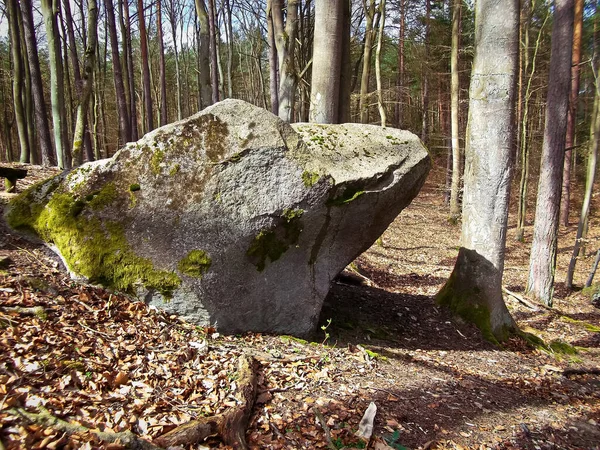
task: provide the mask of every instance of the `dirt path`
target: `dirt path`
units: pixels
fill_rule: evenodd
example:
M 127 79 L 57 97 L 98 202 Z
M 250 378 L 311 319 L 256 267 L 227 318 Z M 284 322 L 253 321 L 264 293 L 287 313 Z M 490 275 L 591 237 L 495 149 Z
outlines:
M 600 448 L 600 375 L 564 372 L 600 367 L 600 313 L 581 292 L 569 296 L 559 284 L 555 310 L 534 312 L 508 297 L 507 304 L 520 325 L 548 342 L 557 341 L 576 346 L 577 354 L 553 354 L 532 348 L 517 338 L 500 350 L 482 339 L 476 328 L 456 320 L 435 305 L 434 296 L 451 272 L 458 247 L 460 228 L 448 225 L 439 187 L 440 173 L 435 171 L 421 194 L 374 246 L 357 260 L 353 268 L 371 281 L 370 286 L 335 282 L 321 314 L 321 328 L 311 343 L 288 337 L 260 335 L 221 336 L 210 328 L 199 328 L 152 310 L 117 293 L 71 282 L 60 269 L 58 261 L 43 248 L 29 243 L 3 227 L 0 231 L 0 259 L 7 256 L 11 261 L 0 273 L 0 308 L 43 306 L 46 317 L 0 311 L 0 437 L 6 448 L 107 448 L 90 434 L 67 435 L 27 423 L 13 413 L 18 406 L 34 412 L 43 406 L 56 416 L 92 428 L 118 432 L 129 429 L 149 440 L 194 417 L 216 414 L 235 403 L 235 369 L 238 356 L 249 351 L 263 355 L 259 371 L 259 392 L 247 437 L 251 448 L 316 448 L 361 446 L 353 433 L 370 401 L 378 406 L 372 447 L 387 448 Z M 522 292 L 526 281 L 529 243 L 509 242 L 504 283 L 514 292 Z M 563 280 L 575 229 L 561 230 L 557 280 Z M 582 259 L 575 283 L 582 284 L 593 258 Z M 599 246 L 598 216 L 591 221 L 591 248 Z M 314 412 L 321 411 L 332 436 L 329 445 Z M 19 189 L 49 173 L 32 169 L 33 176 L 19 184 Z M 216 439 L 204 445 L 226 448 Z

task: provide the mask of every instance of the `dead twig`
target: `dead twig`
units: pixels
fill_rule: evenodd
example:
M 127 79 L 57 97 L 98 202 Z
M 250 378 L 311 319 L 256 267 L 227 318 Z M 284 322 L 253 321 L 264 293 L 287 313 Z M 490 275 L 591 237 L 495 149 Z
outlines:
M 324 417 L 321 412 L 317 407 L 313 407 L 312 409 L 319 423 L 324 430 L 328 448 L 331 450 L 337 450 L 337 447 L 333 443 L 331 437 L 331 433 L 329 428 Z
M 538 306 L 542 306 L 540 305 L 535 305 L 527 300 L 523 297 L 520 295 L 509 290 L 505 287 L 502 287 L 503 292 L 512 297 L 525 306 L 533 310 L 534 311 L 539 311 L 539 310 Z

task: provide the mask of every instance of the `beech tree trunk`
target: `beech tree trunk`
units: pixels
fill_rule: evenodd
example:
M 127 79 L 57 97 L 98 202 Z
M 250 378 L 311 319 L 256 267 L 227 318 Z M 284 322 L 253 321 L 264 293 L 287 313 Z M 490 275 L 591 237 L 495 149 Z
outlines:
M 569 218 L 571 177 L 571 171 L 573 152 L 575 145 L 575 135 L 577 119 L 577 108 L 581 67 L 580 68 L 581 58 L 583 19 L 583 12 L 584 0 L 575 0 L 573 39 L 571 78 L 571 87 L 567 120 L 567 127 L 565 157 L 563 173 L 563 180 L 561 198 L 560 221 L 564 226 L 568 226 L 569 222 Z
M 506 307 L 502 295 L 502 285 L 515 129 L 514 122 L 518 63 L 519 0 L 478 0 L 475 4 L 475 52 L 471 79 L 469 115 L 467 133 L 462 231 L 462 245 L 452 274 L 436 298 L 438 302 L 479 327 L 487 339 L 493 341 L 506 339 L 516 326 Z
M 310 123 L 338 123 L 339 119 L 340 89 L 340 83 L 341 71 L 344 16 L 344 0 L 315 0 L 315 28 L 313 50 L 313 62 L 311 88 L 311 102 L 309 114 Z
M 57 160 L 59 168 L 64 169 L 69 168 L 70 162 L 68 151 L 65 147 L 64 137 L 66 133 L 66 112 L 64 102 L 64 97 L 63 70 L 60 46 L 60 37 L 58 27 L 58 21 L 59 5 L 58 0 L 41 0 L 41 6 L 48 43 L 48 48 L 50 71 L 50 84 L 54 141 Z
M 574 4 L 574 0 L 555 0 L 554 17 L 552 36 L 552 47 L 544 132 L 544 138 L 537 197 L 536 210 L 527 292 L 535 298 L 542 301 L 548 306 L 552 306 L 556 258 L 558 226 L 564 155 L 571 75 Z
M 461 8 L 462 0 L 454 0 L 453 4 L 452 21 L 451 71 L 451 137 L 452 145 L 452 173 L 450 193 L 450 217 L 452 221 L 457 222 L 461 214 L 459 200 L 461 173 L 461 160 L 459 134 L 459 78 L 458 57 L 460 41 L 460 32 Z

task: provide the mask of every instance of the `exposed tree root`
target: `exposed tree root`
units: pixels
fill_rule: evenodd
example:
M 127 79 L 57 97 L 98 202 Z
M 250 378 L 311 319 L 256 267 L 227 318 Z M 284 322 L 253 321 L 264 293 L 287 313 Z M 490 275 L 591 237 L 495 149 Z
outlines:
M 239 393 L 238 399 L 239 404 L 218 415 L 190 421 L 157 438 L 150 442 L 129 431 L 121 432 L 104 432 L 90 429 L 80 425 L 72 424 L 54 416 L 44 408 L 40 408 L 40 413 L 31 413 L 21 408 L 10 409 L 11 413 L 32 423 L 70 434 L 90 433 L 105 442 L 119 444 L 131 450 L 160 450 L 166 448 L 171 449 L 191 445 L 204 440 L 211 436 L 219 436 L 225 444 L 231 446 L 236 450 L 244 450 L 248 448 L 245 436 L 252 409 L 255 401 L 257 388 L 257 360 L 251 356 L 244 355 L 239 360 L 237 382 Z
M 47 410 L 41 407 L 39 413 L 30 413 L 21 408 L 14 408 L 8 411 L 13 414 L 21 417 L 32 423 L 70 434 L 81 434 L 88 433 L 93 435 L 105 442 L 120 444 L 131 450 L 161 450 L 160 448 L 129 431 L 115 433 L 92 430 L 83 426 L 69 423 L 54 416 Z
M 257 363 L 253 356 L 244 355 L 240 359 L 238 369 L 238 377 L 237 381 L 239 392 L 239 406 L 231 408 L 223 413 L 215 416 L 194 420 L 178 427 L 153 441 L 164 448 L 168 447 L 193 444 L 214 435 L 218 435 L 226 445 L 230 445 L 237 450 L 244 450 L 248 448 L 245 437 L 247 427 L 256 396 L 257 382 Z

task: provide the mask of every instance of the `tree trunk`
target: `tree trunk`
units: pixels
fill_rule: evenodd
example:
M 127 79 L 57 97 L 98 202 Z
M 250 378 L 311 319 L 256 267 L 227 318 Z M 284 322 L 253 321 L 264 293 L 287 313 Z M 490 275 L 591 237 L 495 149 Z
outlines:
M 566 134 L 566 126 L 570 87 L 573 31 L 573 10 L 574 0 L 555 0 L 554 19 L 552 35 L 552 49 L 551 53 L 543 147 L 537 197 L 536 210 L 527 292 L 547 305 L 552 307 L 556 258 L 558 226 L 564 157 L 564 149 Z
M 458 60 L 460 40 L 461 5 L 463 0 L 454 0 L 453 4 L 452 21 L 451 69 L 451 119 L 452 163 L 452 173 L 450 193 L 450 219 L 455 222 L 458 221 L 461 212 L 459 199 L 461 174 L 461 160 L 459 134 L 459 91 L 460 93 Z
M 169 0 L 168 7 L 168 14 L 173 40 L 174 52 L 175 60 L 176 80 L 177 102 L 177 116 L 179 121 L 183 118 L 182 103 L 181 80 L 179 57 L 179 52 L 177 42 L 177 27 L 178 15 L 176 10 L 175 1 L 177 0 Z
M 351 44 L 350 35 L 352 14 L 351 11 L 351 2 L 346 1 L 342 3 L 343 15 L 341 43 L 341 63 L 339 89 L 338 118 L 338 123 L 346 123 L 351 121 L 350 113 L 351 109 L 351 86 L 352 82 L 351 65 L 351 56 L 350 52 Z M 310 8 L 310 0 L 308 0 L 307 7 Z
M 279 104 L 278 114 L 281 119 L 290 123 L 293 119 L 297 81 L 297 76 L 295 64 L 295 53 L 298 28 L 298 0 L 288 0 L 286 20 L 284 22 L 283 0 L 270 0 L 270 10 L 275 44 L 277 51 L 279 82 L 278 100 Z
M 312 78 L 311 85 L 311 102 L 309 116 L 311 123 L 338 123 L 339 119 L 340 84 L 341 71 L 343 32 L 344 0 L 315 0 L 315 17 Z
M 380 0 L 379 9 L 380 18 L 376 51 L 376 59 L 375 64 L 376 78 L 378 102 L 378 106 L 381 122 L 381 126 L 385 128 L 387 117 L 383 97 L 381 77 L 381 53 L 383 37 L 385 25 L 385 0 Z
M 230 0 L 225 0 L 224 6 L 226 13 L 226 31 L 228 40 L 227 45 L 227 76 L 228 94 L 228 98 L 233 98 L 233 80 L 232 76 L 233 68 L 233 37 L 232 14 L 232 5 L 230 5 Z
M 20 30 L 18 16 L 18 6 L 15 0 L 7 0 L 7 5 L 9 21 L 9 33 L 12 58 L 12 72 L 13 78 L 12 82 L 13 90 L 13 103 L 20 147 L 20 156 L 19 161 L 22 163 L 28 163 L 30 158 L 30 148 L 27 129 L 27 120 L 24 102 L 24 87 L 23 83 L 24 79 L 23 56 L 21 50 L 21 45 Z
M 396 112 L 396 123 L 397 128 L 402 128 L 403 124 L 403 111 L 404 107 L 403 103 L 404 95 L 404 83 L 405 61 L 404 55 L 405 25 L 406 24 L 405 17 L 405 4 L 406 0 L 399 0 L 399 6 L 400 10 L 399 12 L 400 20 L 398 41 L 399 39 L 398 48 L 398 68 L 396 84 L 397 88 L 397 101 L 395 110 Z
M 154 127 L 152 98 L 151 93 L 151 77 L 148 56 L 148 44 L 147 39 L 146 24 L 144 16 L 144 4 L 143 0 L 137 0 L 138 18 L 139 23 L 140 41 L 141 54 L 142 76 L 144 110 L 143 118 L 145 118 L 146 127 L 145 132 L 151 131 Z
M 424 58 L 422 64 L 422 124 L 421 139 L 427 146 L 429 137 L 429 76 L 428 71 L 429 69 L 427 65 L 429 60 L 430 27 L 431 4 L 431 0 L 425 0 L 426 7 L 425 24 Z
M 366 18 L 365 37 L 365 41 L 363 55 L 363 64 L 360 89 L 359 111 L 360 115 L 360 123 L 366 123 L 369 121 L 368 94 L 370 73 L 373 33 L 373 25 L 375 13 L 375 0 L 369 0 L 368 9 L 365 2 L 365 14 Z
M 165 56 L 165 52 L 162 27 L 162 0 L 156 0 L 157 10 L 156 15 L 157 23 L 157 34 L 159 49 L 159 72 L 160 94 L 160 126 L 164 126 L 168 123 L 167 110 L 167 101 L 166 78 Z
M 112 58 L 113 73 L 116 97 L 119 126 L 120 145 L 123 145 L 131 140 L 131 134 L 129 113 L 125 95 L 125 89 L 123 81 L 122 71 L 114 10 L 114 5 L 112 0 L 104 0 L 106 15 L 106 21 L 110 39 Z
M 98 13 L 96 0 L 88 0 L 88 30 L 87 34 L 88 38 L 84 56 L 84 61 L 82 82 L 80 100 L 77 110 L 77 117 L 75 131 L 73 141 L 73 158 L 77 165 L 81 164 L 82 160 L 82 144 L 84 137 L 89 104 L 92 93 L 94 79 L 93 79 L 95 63 L 97 36 L 97 23 Z
M 509 203 L 513 147 L 515 135 L 514 121 L 518 57 L 518 26 L 519 9 L 517 0 L 479 0 L 475 5 L 475 51 L 471 81 L 469 115 L 467 136 L 462 231 L 462 245 L 452 274 L 436 298 L 437 302 L 448 307 L 465 319 L 476 324 L 482 331 L 486 338 L 492 341 L 506 339 L 516 326 L 505 305 L 502 295 L 502 282 Z
M 210 61 L 209 52 L 210 43 L 209 18 L 205 2 L 205 0 L 195 0 L 196 11 L 200 26 L 199 38 L 200 44 L 199 52 L 200 84 L 201 109 L 206 107 L 212 104 L 211 85 Z
M 60 46 L 60 38 L 57 19 L 59 11 L 59 5 L 57 0 L 41 0 L 41 7 L 44 20 L 48 44 L 48 48 L 50 71 L 50 82 L 52 113 L 55 148 L 58 166 L 62 169 L 69 168 L 70 164 L 68 151 L 65 147 L 64 136 L 65 136 L 66 118 L 64 100 L 63 70 Z
M 279 91 L 278 62 L 277 52 L 275 40 L 275 34 L 273 20 L 272 0 L 268 0 L 266 13 L 267 17 L 267 27 L 269 47 L 270 92 L 271 106 L 271 112 L 277 116 L 279 113 Z
M 210 64 L 211 62 L 210 68 L 212 95 L 212 104 L 219 102 L 219 87 L 218 64 L 218 58 L 216 20 L 216 15 L 215 0 L 208 0 L 208 12 L 209 44 Z
M 573 39 L 571 78 L 571 88 L 567 121 L 567 127 L 565 157 L 563 173 L 563 180 L 561 198 L 560 221 L 564 226 L 568 226 L 569 221 L 570 196 L 572 156 L 575 143 L 575 136 L 577 117 L 577 108 L 581 67 L 580 66 L 581 58 L 584 0 L 575 0 Z
M 39 144 L 42 158 L 42 164 L 46 166 L 56 165 L 56 161 L 54 153 L 52 149 L 52 143 L 47 118 L 47 112 L 44 97 L 42 80 L 38 55 L 37 42 L 33 17 L 33 10 L 31 0 L 20 0 L 21 13 L 23 20 L 25 41 L 27 45 L 27 51 L 29 66 L 31 72 L 32 82 L 32 92 L 35 105 L 35 119 Z
M 129 9 L 129 4 L 127 0 L 118 0 L 123 9 L 125 32 L 125 38 L 126 46 L 123 51 L 127 53 L 127 60 L 128 84 L 129 96 L 130 100 L 129 107 L 129 112 L 131 141 L 137 141 L 139 137 L 139 134 L 137 118 L 137 105 L 136 107 L 137 98 L 135 88 L 135 73 L 133 59 L 133 52 L 131 34 L 131 25 Z

